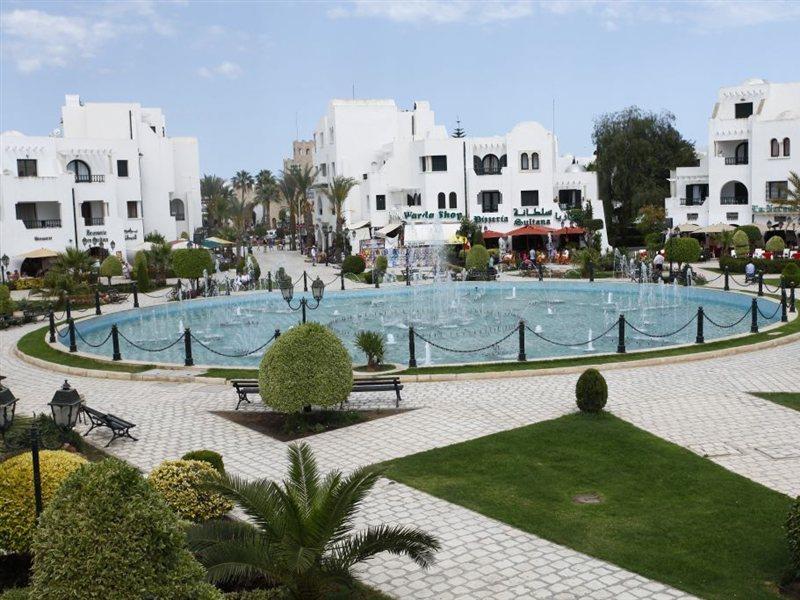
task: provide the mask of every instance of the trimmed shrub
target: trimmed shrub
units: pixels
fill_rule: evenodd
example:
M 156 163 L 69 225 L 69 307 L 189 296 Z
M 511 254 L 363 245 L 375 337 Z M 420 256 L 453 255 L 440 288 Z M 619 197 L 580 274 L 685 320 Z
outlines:
M 678 237 L 667 240 L 664 247 L 665 251 L 665 260 L 680 263 L 687 263 L 696 262 L 700 259 L 701 251 L 700 243 L 697 239 L 689 237 Z
M 768 251 L 775 253 L 782 253 L 786 246 L 785 241 L 779 235 L 774 235 L 766 242 L 765 249 Z
M 255 256 L 251 254 L 249 257 L 249 260 L 253 274 L 253 278 L 257 281 L 261 278 L 261 269 L 259 264 Z
M 138 290 L 142 292 L 147 292 L 150 288 L 150 284 L 149 267 L 146 254 L 142 251 L 140 251 L 135 254 L 133 269 L 133 276 L 137 283 Z
M 781 273 L 784 283 L 788 287 L 800 287 L 800 266 L 796 263 L 790 263 L 785 267 Z
M 375 265 L 374 269 L 382 273 L 386 272 L 388 268 L 388 258 L 384 255 L 378 255 L 375 260 Z
M 148 233 L 144 237 L 144 242 L 150 242 L 156 244 L 166 244 L 166 238 L 161 234 L 157 231 L 153 231 Z
M 221 517 L 232 509 L 233 505 L 222 496 L 217 493 L 204 489 L 204 483 L 219 471 L 208 462 L 196 460 L 177 460 L 163 462 L 150 473 L 148 481 L 152 487 L 158 491 L 172 510 L 182 519 L 197 522 L 201 522 Z
M 85 443 L 82 437 L 78 432 L 73 430 L 65 433 L 57 426 L 50 415 L 40 414 L 35 417 L 38 427 L 42 447 L 57 447 L 63 440 L 81 452 Z M 26 451 L 30 449 L 30 431 L 34 421 L 32 417 L 25 415 L 18 415 L 9 429 L 5 432 L 2 445 L 6 447 Z
M 9 287 L 5 285 L 0 285 L 0 315 L 8 315 L 13 314 L 16 306 L 15 302 L 12 300 L 10 292 Z
M 172 267 L 174 272 L 177 277 L 193 280 L 196 280 L 203 276 L 204 270 L 211 274 L 214 269 L 214 265 L 212 257 L 208 250 L 204 248 L 184 248 L 172 251 Z
M 219 600 L 223 595 L 203 580 L 205 571 L 186 548 L 185 536 L 178 518 L 134 467 L 116 459 L 108 459 L 101 462 L 84 465 L 63 484 L 41 516 L 33 546 L 34 556 L 31 596 L 40 600 L 62 600 L 66 598 L 132 600 L 147 598 L 177 598 L 199 600 Z
M 187 453 L 182 456 L 182 460 L 193 460 L 206 462 L 212 465 L 218 473 L 225 473 L 223 459 L 221 455 L 215 451 L 204 449 L 200 450 L 192 451 Z
M 30 590 L 27 588 L 11 588 L 4 591 L 0 596 L 0 600 L 31 600 Z
M 763 245 L 763 236 L 760 229 L 754 225 L 742 225 L 737 228 L 736 231 L 742 231 L 747 237 L 750 250 L 752 250 L 759 246 Z
M 475 245 L 466 253 L 466 270 L 475 270 L 486 271 L 488 268 L 489 258 L 489 254 L 485 247 L 481 245 Z
M 795 577 L 800 580 L 800 496 L 798 496 L 793 503 L 788 516 L 786 525 L 790 554 L 795 571 L 796 569 Z
M 36 526 L 34 491 L 32 486 L 33 472 L 32 458 L 30 453 L 20 454 L 0 463 L 0 550 L 18 553 L 29 552 Z M 87 460 L 77 454 L 63 451 L 50 451 L 46 450 L 39 453 L 43 503 L 47 505 L 61 484 Z
M 594 413 L 600 412 L 606 404 L 608 396 L 608 390 L 606 381 L 600 372 L 596 369 L 590 368 L 583 372 L 579 378 L 576 385 L 576 400 L 578 408 L 583 412 Z
M 746 232 L 740 229 L 737 229 L 734 234 L 732 239 L 732 243 L 737 256 L 738 257 L 746 256 L 750 251 L 750 242 Z
M 349 255 L 343 260 L 341 271 L 346 274 L 351 273 L 357 275 L 363 273 L 366 267 L 364 259 L 358 255 Z
M 380 365 L 383 361 L 385 353 L 385 341 L 384 337 L 380 332 L 374 331 L 359 331 L 356 336 L 356 346 L 366 354 L 367 358 L 367 363 L 369 367 L 374 368 Z
M 352 364 L 347 349 L 331 330 L 317 323 L 307 323 L 292 328 L 275 340 L 265 353 L 259 368 L 259 384 L 261 396 L 265 404 L 280 412 L 296 412 L 309 405 L 330 406 L 346 401 L 352 387 Z
M 99 272 L 100 276 L 107 277 L 109 287 L 111 284 L 111 278 L 114 276 L 122 276 L 122 265 L 118 257 L 114 255 L 108 255 L 103 261 L 100 266 Z
M 762 271 L 766 274 L 780 274 L 788 264 L 795 264 L 800 266 L 800 260 L 794 259 L 773 259 L 771 260 L 754 258 L 750 259 L 746 257 L 737 258 L 729 256 L 722 256 L 719 260 L 721 269 L 727 267 L 732 274 L 743 273 L 747 263 L 752 261 L 758 270 Z

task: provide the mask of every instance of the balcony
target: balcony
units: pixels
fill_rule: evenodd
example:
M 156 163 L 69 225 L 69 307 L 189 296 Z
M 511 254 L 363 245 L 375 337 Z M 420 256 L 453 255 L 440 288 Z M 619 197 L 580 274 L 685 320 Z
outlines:
M 104 175 L 97 175 L 85 174 L 81 173 L 75 175 L 75 183 L 102 183 L 106 180 Z
M 36 229 L 57 228 L 61 228 L 61 218 L 57 219 L 33 220 L 23 220 L 23 223 L 26 229 Z
M 748 157 L 742 157 L 732 156 L 730 157 L 725 157 L 724 161 L 726 165 L 748 165 Z
M 748 196 L 720 196 L 720 205 L 748 205 Z
M 104 225 L 105 221 L 104 217 L 84 217 L 84 225 L 88 227 L 93 226 L 100 226 Z
M 707 198 L 703 197 L 701 198 L 680 198 L 680 206 L 702 206 L 705 202 Z

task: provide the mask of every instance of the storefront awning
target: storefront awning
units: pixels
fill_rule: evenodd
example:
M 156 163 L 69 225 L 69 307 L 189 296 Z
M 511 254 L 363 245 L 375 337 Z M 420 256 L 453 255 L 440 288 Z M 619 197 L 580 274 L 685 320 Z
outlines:
M 370 221 L 368 220 L 362 220 L 364 221 L 360 221 L 353 224 L 348 228 L 351 230 L 355 230 L 367 227 L 371 226 L 370 225 Z
M 495 239 L 505 237 L 509 234 L 491 230 L 487 230 L 483 232 L 483 239 Z
M 555 233 L 553 229 L 548 227 L 537 225 L 527 225 L 510 231 L 507 235 L 514 236 L 545 236 L 551 233 Z
M 388 237 L 392 237 L 392 234 L 398 231 L 402 227 L 402 223 L 393 223 L 395 224 L 390 224 L 383 227 L 375 232 L 378 236 Z
M 692 233 L 701 234 L 699 233 L 708 234 L 713 234 L 720 233 L 728 231 L 733 231 L 737 228 L 735 226 L 724 223 L 718 223 L 694 230 Z
M 19 255 L 19 258 L 26 259 L 33 259 L 54 258 L 58 256 L 58 253 L 52 250 L 44 248 L 40 248 L 28 252 L 24 254 Z
M 695 223 L 691 223 L 687 222 L 679 225 L 675 227 L 675 230 L 681 233 L 695 233 L 701 227 Z

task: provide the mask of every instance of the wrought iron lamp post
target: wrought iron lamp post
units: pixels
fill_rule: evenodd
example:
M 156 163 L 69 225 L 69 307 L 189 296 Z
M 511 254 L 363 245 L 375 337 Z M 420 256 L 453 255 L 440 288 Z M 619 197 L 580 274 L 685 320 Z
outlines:
M 0 263 L 2 263 L 2 269 L 0 269 L 0 277 L 2 277 L 2 282 L 6 284 L 6 273 L 10 260 L 7 254 L 3 254 L 0 258 Z
M 281 281 L 280 287 L 283 298 L 291 310 L 302 310 L 302 323 L 306 324 L 306 314 L 307 310 L 313 310 L 318 308 L 323 298 L 325 285 L 318 276 L 311 286 L 312 296 L 315 302 L 313 306 L 309 304 L 308 298 L 302 297 L 297 307 L 293 306 L 292 302 L 294 291 L 294 286 L 288 278 Z

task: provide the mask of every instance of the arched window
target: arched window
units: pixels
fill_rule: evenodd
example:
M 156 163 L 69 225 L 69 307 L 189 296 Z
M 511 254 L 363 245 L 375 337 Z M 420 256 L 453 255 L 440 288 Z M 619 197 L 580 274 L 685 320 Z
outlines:
M 735 149 L 735 164 L 740 165 L 748 164 L 748 142 L 745 141 L 737 145 Z
M 528 170 L 529 168 L 529 161 L 528 154 L 526 153 L 522 153 L 520 159 L 520 169 L 523 170 Z
M 175 217 L 176 221 L 185 221 L 185 210 L 183 201 L 179 198 L 173 198 L 170 202 L 170 212 L 171 216 Z
M 780 154 L 779 143 L 777 139 L 773 138 L 770 145 L 771 147 L 771 157 L 776 157 L 780 156 Z
M 790 156 L 790 140 L 788 137 L 783 139 L 783 156 L 786 157 Z
M 538 153 L 532 153 L 531 156 L 531 169 L 534 170 L 539 170 L 539 157 Z
M 488 154 L 482 158 L 482 166 L 484 174 L 500 174 L 500 161 L 496 155 L 492 154 Z
M 445 193 L 441 192 L 437 195 L 438 207 L 440 209 L 445 209 L 446 207 L 446 197 Z
M 88 164 L 80 160 L 73 160 L 68 163 L 66 168 L 68 172 L 72 173 L 75 177 L 76 182 L 87 182 L 91 181 L 91 172 Z
M 450 192 L 449 195 L 449 208 L 452 209 L 456 209 L 457 207 L 457 194 L 454 192 Z

